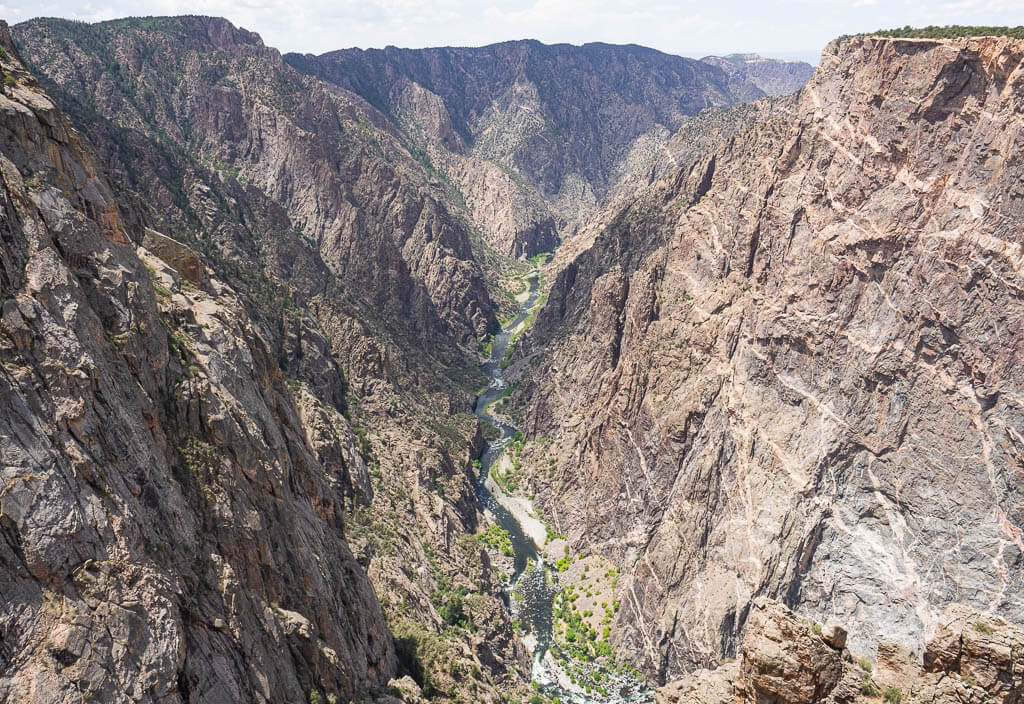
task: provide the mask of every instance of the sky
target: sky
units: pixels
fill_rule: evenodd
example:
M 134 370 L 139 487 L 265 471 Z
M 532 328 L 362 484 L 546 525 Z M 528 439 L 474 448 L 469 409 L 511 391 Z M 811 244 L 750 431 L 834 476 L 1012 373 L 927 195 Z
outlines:
M 0 0 L 0 17 L 14 23 L 37 16 L 54 16 L 90 21 L 144 15 L 201 14 L 224 16 L 235 24 L 260 34 L 265 43 L 282 51 L 317 53 L 348 47 L 478 46 L 505 40 L 530 38 L 549 43 L 636 43 L 687 57 L 751 51 L 778 58 L 797 58 L 815 63 L 826 42 L 839 35 L 907 25 L 948 24 L 1024 25 L 1024 0 L 678 0 L 670 3 L 657 0 L 511 0 L 504 2 L 481 0 L 151 0 L 145 4 L 123 0 L 34 0 L 9 5 Z

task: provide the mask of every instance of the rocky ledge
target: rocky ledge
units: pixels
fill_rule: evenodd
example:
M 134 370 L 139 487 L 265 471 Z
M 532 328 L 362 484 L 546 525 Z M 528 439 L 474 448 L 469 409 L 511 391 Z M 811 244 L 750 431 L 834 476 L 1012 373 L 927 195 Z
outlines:
M 759 704 L 863 703 L 883 700 L 888 704 L 928 702 L 933 704 L 988 703 L 1019 703 L 1024 695 L 1024 630 L 960 604 L 950 605 L 943 614 L 936 631 L 921 656 L 896 643 L 884 641 L 878 648 L 877 662 L 853 655 L 846 647 L 846 629 L 836 623 L 817 624 L 801 619 L 780 603 L 763 598 L 753 602 L 739 660 L 727 660 L 714 670 L 702 669 L 655 691 L 656 704 L 725 704 L 729 702 L 755 702 Z

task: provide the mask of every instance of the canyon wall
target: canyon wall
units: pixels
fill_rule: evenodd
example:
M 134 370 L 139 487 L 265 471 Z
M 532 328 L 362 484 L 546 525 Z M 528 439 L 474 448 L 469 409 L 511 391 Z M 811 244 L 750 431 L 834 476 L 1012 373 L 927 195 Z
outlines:
M 754 598 L 776 597 L 810 618 L 838 617 L 850 627 L 851 647 L 870 654 L 883 636 L 920 652 L 945 605 L 955 600 L 1020 623 L 1024 616 L 1024 508 L 1020 485 L 1024 423 L 1020 367 L 1021 326 L 1022 104 L 1024 42 L 999 38 L 941 41 L 859 37 L 832 43 L 811 83 L 791 98 L 759 103 L 751 126 L 700 152 L 612 217 L 608 226 L 557 264 L 548 302 L 520 351 L 518 400 L 530 438 L 545 440 L 522 454 L 530 488 L 548 518 L 581 553 L 600 553 L 623 567 L 624 598 L 613 628 L 618 648 L 638 655 L 649 674 L 661 681 L 735 653 Z
M 447 177 L 464 199 L 471 220 L 499 250 L 516 257 L 551 250 L 563 235 L 585 225 L 606 203 L 609 196 L 661 154 L 666 140 L 689 119 L 704 108 L 726 106 L 773 94 L 793 92 L 807 81 L 813 69 L 805 63 L 769 60 L 689 59 L 634 45 L 621 46 L 598 43 L 546 45 L 526 39 L 475 48 L 446 47 L 425 49 L 341 50 L 319 56 L 290 54 L 284 58 L 298 69 L 357 93 L 394 119 L 414 145 Z
M 312 689 L 348 699 L 382 689 L 397 670 L 394 647 L 372 587 L 344 539 L 343 505 L 366 481 L 352 431 L 339 414 L 329 433 L 340 454 L 334 466 L 322 464 L 303 427 L 304 408 L 293 397 L 261 332 L 232 288 L 203 268 L 193 251 L 127 225 L 92 150 L 23 67 L 5 24 L 0 29 L 0 63 L 8 80 L 0 97 L 2 115 L 0 285 L 4 302 L 0 319 L 2 490 L 0 494 L 0 700 L 21 702 L 128 701 L 302 701 Z M 192 278 L 188 279 L 140 244 L 144 236 Z

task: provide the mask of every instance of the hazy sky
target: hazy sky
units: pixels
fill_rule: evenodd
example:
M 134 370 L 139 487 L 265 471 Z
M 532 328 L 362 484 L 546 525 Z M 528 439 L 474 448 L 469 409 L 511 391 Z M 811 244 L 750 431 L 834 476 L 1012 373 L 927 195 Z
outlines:
M 695 56 L 751 50 L 771 55 L 817 56 L 824 45 L 837 35 L 906 25 L 945 24 L 1024 25 L 1024 0 L 678 0 L 674 2 L 623 0 L 511 0 L 503 3 L 486 0 L 247 0 L 152 0 L 146 4 L 119 0 L 34 0 L 24 3 L 0 4 L 0 16 L 13 23 L 36 16 L 57 16 L 92 21 L 136 15 L 195 14 L 219 15 L 260 34 L 266 43 L 281 50 L 317 53 L 345 47 L 480 45 L 509 39 L 534 38 L 548 43 L 597 41 L 641 44 L 676 54 Z

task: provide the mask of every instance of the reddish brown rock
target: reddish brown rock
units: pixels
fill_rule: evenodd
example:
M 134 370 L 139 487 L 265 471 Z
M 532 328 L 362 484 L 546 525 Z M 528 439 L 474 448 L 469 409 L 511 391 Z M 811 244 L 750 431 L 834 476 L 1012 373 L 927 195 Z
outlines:
M 812 628 L 779 603 L 760 599 L 753 605 L 742 647 L 742 661 L 726 663 L 712 670 L 700 670 L 655 691 L 655 701 L 661 704 L 724 704 L 728 702 L 794 704 L 808 702 L 827 704 L 865 704 L 882 700 L 890 704 L 965 704 L 1016 704 L 1024 693 L 1020 667 L 1013 654 L 1019 652 L 1024 634 L 1020 628 L 992 619 L 961 605 L 952 605 L 941 617 L 938 635 L 928 645 L 923 669 L 920 658 L 903 647 L 890 642 L 879 645 L 878 660 L 874 667 L 868 658 L 844 656 L 826 646 Z M 990 624 L 981 628 L 981 639 L 968 632 L 979 624 Z
M 200 258 L 191 248 L 147 227 L 143 232 L 142 246 L 157 256 L 172 268 L 183 278 L 197 285 L 202 284 L 203 270 Z
M 742 661 L 736 695 L 748 701 L 764 704 L 809 704 L 824 701 L 839 682 L 843 671 L 841 654 L 813 634 L 808 624 L 802 623 L 782 605 L 772 601 L 760 599 L 753 603 L 748 619 L 742 647 Z

